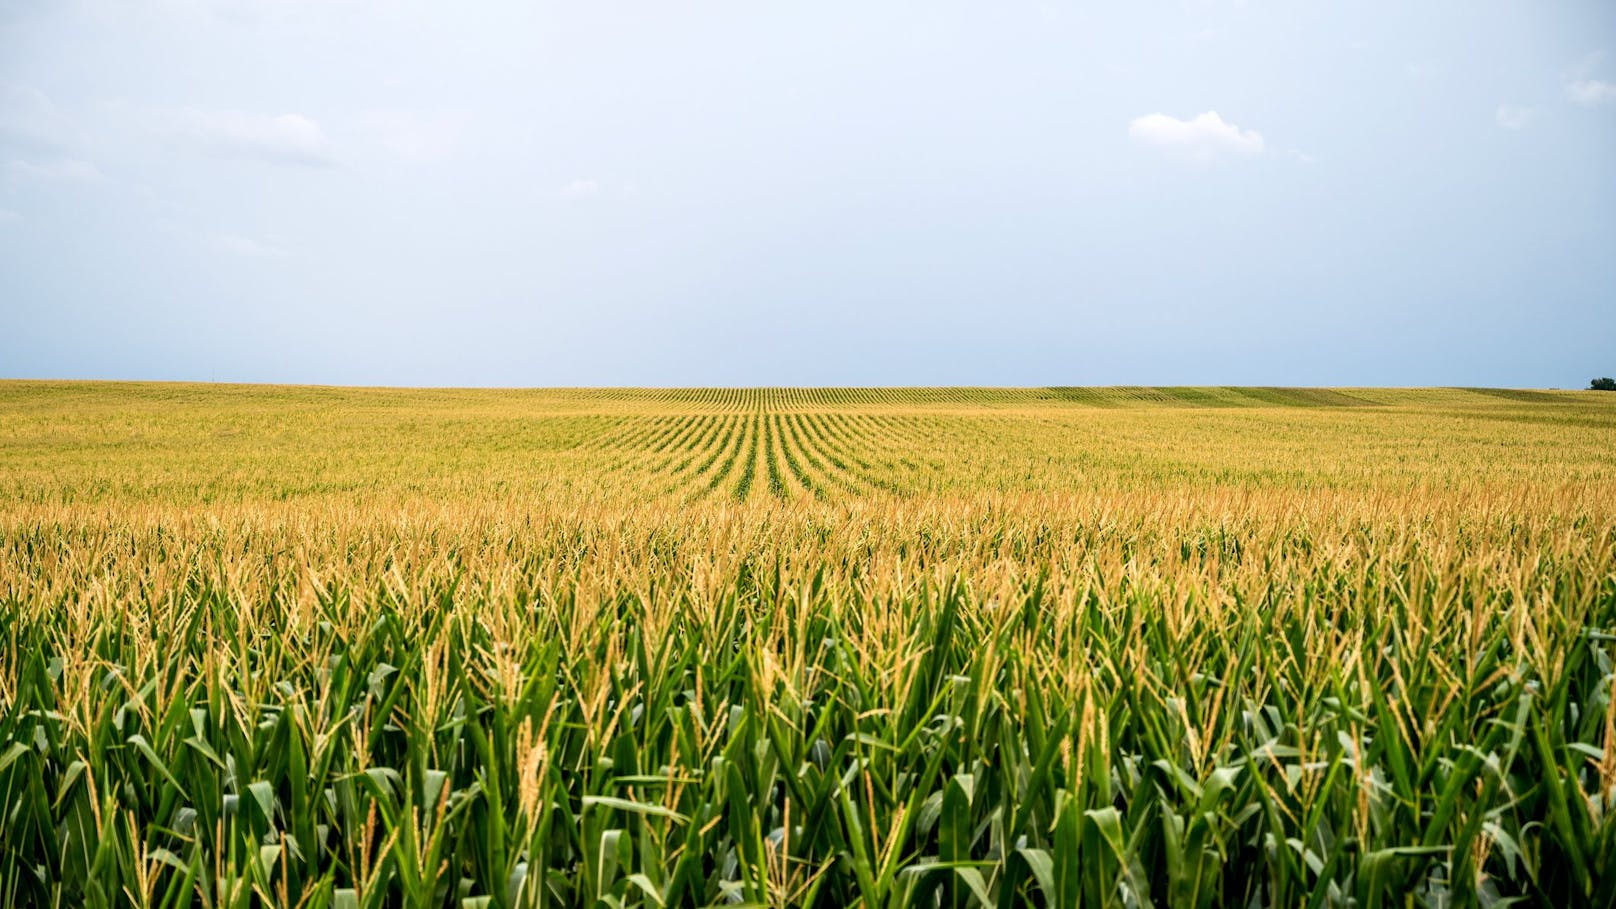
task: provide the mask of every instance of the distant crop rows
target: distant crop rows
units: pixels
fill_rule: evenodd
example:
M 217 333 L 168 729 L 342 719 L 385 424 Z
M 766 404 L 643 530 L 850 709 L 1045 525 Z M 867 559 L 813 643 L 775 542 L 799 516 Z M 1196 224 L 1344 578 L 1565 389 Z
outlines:
M 983 388 L 959 387 L 837 387 L 532 389 L 507 392 L 465 390 L 459 394 L 473 396 L 502 395 L 504 400 L 519 400 L 525 396 L 578 408 L 632 407 L 646 412 L 715 413 L 881 411 L 925 409 L 940 410 L 1077 406 L 1106 408 L 1146 406 L 1228 408 L 1325 408 L 1452 405 L 1502 400 L 1536 404 L 1574 404 L 1578 399 L 1575 392 L 1448 388 L 1383 389 L 1193 386 L 1171 387 L 1122 386 Z M 446 392 L 425 392 L 421 395 L 442 395 Z
M 817 388 L 599 389 L 587 393 L 600 402 L 635 402 L 655 408 L 733 413 L 859 409 L 1060 406 L 1080 405 L 1105 408 L 1150 405 L 1174 407 L 1323 408 L 1448 404 L 1457 406 L 1490 399 L 1537 404 L 1573 404 L 1580 399 L 1576 392 L 1468 388 L 1354 389 L 1235 386 L 1084 386 L 1035 388 L 954 388 L 920 387 L 876 388 L 838 387 Z
M 601 471 L 641 471 L 664 479 L 667 494 L 688 497 L 720 496 L 743 501 L 756 496 L 786 500 L 803 497 L 821 498 L 893 488 L 894 468 L 913 464 L 913 453 L 935 450 L 951 436 L 974 432 L 968 424 L 925 418 L 833 412 L 744 413 L 623 418 L 598 437 L 579 444 Z

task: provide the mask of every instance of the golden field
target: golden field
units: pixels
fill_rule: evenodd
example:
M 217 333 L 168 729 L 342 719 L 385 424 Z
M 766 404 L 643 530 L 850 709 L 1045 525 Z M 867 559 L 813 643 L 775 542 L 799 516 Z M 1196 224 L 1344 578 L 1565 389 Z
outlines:
M 3 381 L 0 397 L 0 899 L 5 905 L 308 906 L 1406 906 L 1616 905 L 1616 394 L 1452 389 L 1081 389 L 428 390 Z

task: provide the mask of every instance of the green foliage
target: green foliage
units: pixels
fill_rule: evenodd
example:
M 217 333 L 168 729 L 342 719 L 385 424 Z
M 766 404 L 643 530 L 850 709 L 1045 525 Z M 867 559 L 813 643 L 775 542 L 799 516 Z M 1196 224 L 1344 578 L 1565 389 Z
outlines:
M 1178 617 L 1158 606 L 1174 590 L 1124 583 L 1080 609 L 1062 608 L 1034 582 L 990 612 L 963 585 L 919 586 L 905 596 L 866 601 L 850 590 L 778 589 L 761 569 L 705 602 L 686 592 L 583 606 L 551 591 L 525 606 L 484 602 L 439 580 L 359 606 L 348 591 L 327 593 L 306 613 L 289 607 L 266 614 L 219 594 L 204 573 L 179 578 L 138 634 L 113 622 L 74 631 L 45 613 L 8 620 L 3 643 L 19 685 L 0 719 L 0 791 L 5 797 L 0 875 L 6 905 L 706 905 L 728 903 L 811 905 L 1362 905 L 1476 903 L 1522 894 L 1543 905 L 1609 905 L 1616 876 L 1609 743 L 1612 635 L 1616 590 L 1573 564 L 1523 579 L 1563 598 L 1531 621 L 1501 609 L 1462 631 L 1473 652 L 1422 647 L 1435 622 L 1473 619 L 1436 580 L 1408 591 L 1397 576 L 1319 574 L 1311 583 L 1340 597 L 1276 616 L 1254 604 Z M 514 646 L 489 629 L 516 618 L 535 629 Z M 1515 647 L 1524 620 L 1547 662 Z

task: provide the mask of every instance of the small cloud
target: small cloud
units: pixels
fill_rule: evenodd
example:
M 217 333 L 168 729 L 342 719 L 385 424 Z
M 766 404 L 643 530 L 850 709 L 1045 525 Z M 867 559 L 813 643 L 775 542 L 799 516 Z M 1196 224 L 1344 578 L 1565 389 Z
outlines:
M 103 180 L 104 176 L 97 166 L 90 162 L 71 158 L 60 158 L 42 162 L 12 160 L 5 167 L 10 182 L 94 183 Z
M 175 128 L 181 137 L 207 153 L 227 157 L 255 159 L 272 163 L 312 166 L 333 166 L 337 163 L 331 143 L 315 121 L 297 114 L 262 115 L 231 111 L 205 111 L 189 109 L 179 115 Z
M 1569 99 L 1582 106 L 1593 107 L 1616 102 L 1616 84 L 1594 76 L 1604 68 L 1606 55 L 1602 50 L 1588 55 L 1566 73 L 1565 90 Z
M 578 199 L 592 197 L 598 195 L 600 191 L 600 184 L 594 179 L 579 178 L 571 181 L 563 186 L 560 190 L 560 195 L 564 198 Z
M 1534 109 L 1530 107 L 1503 104 L 1498 106 L 1495 112 L 1495 121 L 1499 127 L 1511 130 L 1520 130 L 1529 124 L 1535 115 Z
M 22 217 L 18 212 L 7 209 L 0 209 L 0 223 L 6 223 L 19 221 Z
M 1255 131 L 1245 130 L 1225 121 L 1213 110 L 1187 120 L 1157 113 L 1136 118 L 1129 125 L 1129 137 L 1138 143 L 1159 148 L 1199 163 L 1209 162 L 1221 156 L 1252 157 L 1263 155 L 1265 148 L 1264 138 Z
M 1586 107 L 1594 107 L 1616 102 L 1616 84 L 1597 79 L 1585 79 L 1567 83 L 1566 88 L 1567 94 L 1573 102 Z
M 209 247 L 215 251 L 226 254 L 254 258 L 277 258 L 287 255 L 287 249 L 243 236 L 226 234 L 213 236 L 208 243 Z

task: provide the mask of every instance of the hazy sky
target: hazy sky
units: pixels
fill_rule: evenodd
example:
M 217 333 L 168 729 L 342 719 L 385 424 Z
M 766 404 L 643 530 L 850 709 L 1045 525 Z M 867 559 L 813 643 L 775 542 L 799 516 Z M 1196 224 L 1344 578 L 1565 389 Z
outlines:
M 0 376 L 454 385 L 693 384 L 1472 384 L 1577 387 L 1616 371 L 1616 5 L 1605 0 L 1001 3 L 781 3 L 171 2 L 0 0 Z

